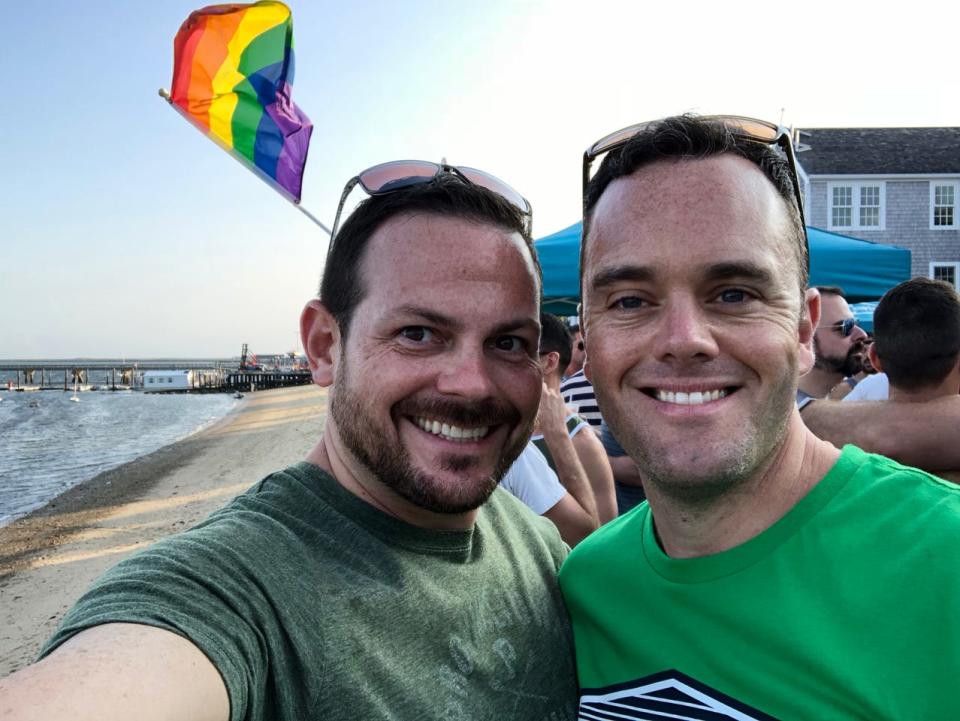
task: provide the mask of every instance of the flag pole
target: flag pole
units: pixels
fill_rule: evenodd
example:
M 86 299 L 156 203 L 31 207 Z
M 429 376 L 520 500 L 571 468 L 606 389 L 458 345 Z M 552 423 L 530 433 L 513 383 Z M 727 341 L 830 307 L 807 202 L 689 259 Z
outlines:
M 330 229 L 258 168 L 237 155 L 233 148 L 228 147 L 217 138 L 209 134 L 201 127 L 186 113 L 182 111 L 180 107 L 173 103 L 168 91 L 161 87 L 158 91 L 159 96 L 167 101 L 168 105 L 175 110 L 206 136 L 212 140 L 243 166 L 260 177 L 272 187 L 295 207 L 329 236 L 333 235 Z

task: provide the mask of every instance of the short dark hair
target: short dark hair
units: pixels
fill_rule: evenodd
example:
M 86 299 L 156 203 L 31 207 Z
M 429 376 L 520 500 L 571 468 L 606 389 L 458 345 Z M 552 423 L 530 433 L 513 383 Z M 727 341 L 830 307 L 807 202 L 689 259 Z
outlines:
M 334 245 L 324 268 L 319 291 L 319 299 L 337 321 L 342 338 L 346 338 L 354 311 L 365 295 L 367 287 L 360 270 L 369 240 L 379 227 L 395 216 L 406 213 L 426 213 L 459 218 L 478 223 L 494 225 L 508 232 L 517 232 L 522 236 L 531 256 L 542 294 L 542 275 L 529 230 L 529 223 L 521 210 L 499 195 L 478 185 L 467 182 L 452 173 L 442 173 L 431 182 L 413 185 L 390 193 L 370 197 L 362 201 L 343 223 L 335 238 L 330 240 Z
M 954 288 L 947 283 L 924 278 L 915 278 L 898 285 L 884 295 L 874 313 L 875 349 L 891 384 L 905 390 L 918 390 L 939 384 L 960 361 L 960 298 Z
M 845 299 L 846 297 L 844 290 L 838 286 L 814 286 L 815 289 L 818 290 L 821 295 L 833 295 Z
M 558 352 L 559 356 L 558 368 L 562 374 L 569 364 L 572 356 L 572 337 L 566 325 L 557 316 L 543 311 L 540 315 L 541 330 L 540 341 L 540 353 Z
M 583 234 L 581 249 L 581 285 L 583 263 L 592 211 L 609 184 L 617 178 L 630 175 L 640 168 L 666 158 L 686 158 L 701 159 L 726 153 L 741 157 L 755 164 L 771 182 L 786 204 L 792 229 L 792 243 L 798 267 L 800 290 L 806 290 L 809 273 L 809 262 L 804 222 L 798 208 L 789 161 L 771 146 L 737 137 L 725 124 L 690 114 L 666 118 L 646 125 L 624 145 L 609 152 L 585 190 Z

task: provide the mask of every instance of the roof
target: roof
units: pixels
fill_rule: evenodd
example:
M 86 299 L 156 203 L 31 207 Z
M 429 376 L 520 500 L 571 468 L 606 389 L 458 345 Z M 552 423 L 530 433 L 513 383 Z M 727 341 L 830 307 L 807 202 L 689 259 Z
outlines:
M 960 127 L 918 127 L 914 128 L 820 128 L 800 129 L 798 161 L 808 175 L 830 175 L 837 174 L 860 175 L 960 173 Z

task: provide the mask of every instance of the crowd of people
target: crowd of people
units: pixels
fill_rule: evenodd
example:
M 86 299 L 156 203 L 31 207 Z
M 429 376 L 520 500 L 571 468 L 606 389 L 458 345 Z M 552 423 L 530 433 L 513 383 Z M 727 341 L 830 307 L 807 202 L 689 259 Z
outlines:
M 791 141 L 773 125 L 741 118 L 678 116 L 626 128 L 597 141 L 585 153 L 580 313 L 568 324 L 540 311 L 541 274 L 530 234 L 530 204 L 495 177 L 445 165 L 384 164 L 360 174 L 368 194 L 333 236 L 319 294 L 302 312 L 301 333 L 314 381 L 330 391 L 325 432 L 303 462 L 271 475 L 200 524 L 116 565 L 70 609 L 37 663 L 0 682 L 0 712 L 12 719 L 574 719 L 948 719 L 958 716 L 951 685 L 960 672 L 960 627 L 949 614 L 960 593 L 960 488 L 941 477 L 960 468 L 960 301 L 951 285 L 917 278 L 892 289 L 878 304 L 872 339 L 859 327 L 839 287 L 808 287 L 809 254 Z M 890 389 L 885 401 L 855 400 L 865 369 L 885 374 Z

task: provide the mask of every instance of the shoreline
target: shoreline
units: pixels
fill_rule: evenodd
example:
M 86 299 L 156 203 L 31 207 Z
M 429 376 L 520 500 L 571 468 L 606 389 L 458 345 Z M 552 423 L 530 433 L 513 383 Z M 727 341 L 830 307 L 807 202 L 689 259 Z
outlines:
M 225 416 L 175 442 L 76 485 L 35 510 L 0 529 L 0 678 L 32 661 L 62 615 L 96 578 L 119 560 L 161 538 L 190 527 L 270 473 L 302 459 L 321 435 L 326 408 L 326 392 L 313 385 L 250 393 Z
M 102 485 L 104 481 L 103 477 L 178 444 L 200 436 L 205 432 L 228 420 L 233 414 L 239 412 L 243 405 L 242 400 L 224 413 L 199 424 L 182 435 L 167 442 L 163 445 L 126 460 L 119 461 L 118 465 L 104 469 L 63 489 L 55 496 L 51 497 L 25 512 L 19 511 L 10 511 L 14 514 L 12 519 L 6 518 L 0 523 L 0 532 L 18 522 L 36 515 L 43 514 L 46 509 L 55 508 L 61 499 L 70 504 L 81 502 L 73 498 L 73 493 L 87 484 Z M 4 554 L 0 553 L 0 580 L 4 575 L 2 559 Z M 0 400 L 4 399 L 2 393 L 13 392 L 0 389 Z M 0 550 L 3 546 L 3 536 L 0 534 Z

